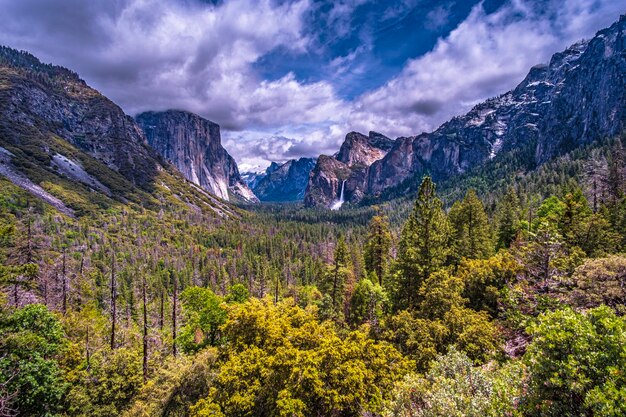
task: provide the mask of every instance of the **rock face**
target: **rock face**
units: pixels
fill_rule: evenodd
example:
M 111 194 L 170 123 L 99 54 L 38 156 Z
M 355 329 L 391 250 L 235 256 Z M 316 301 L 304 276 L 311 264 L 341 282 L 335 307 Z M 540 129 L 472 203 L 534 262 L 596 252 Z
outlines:
M 221 218 L 238 218 L 239 214 L 228 205 L 196 186 L 186 181 L 173 165 L 167 163 L 148 143 L 143 131 L 132 117 L 125 114 L 122 109 L 81 80 L 76 73 L 61 67 L 42 63 L 29 53 L 0 46 L 0 175 L 67 215 L 81 216 L 104 208 L 115 207 L 119 204 L 134 204 L 149 209 L 162 209 L 163 199 L 197 211 L 210 212 Z
M 324 155 L 320 155 L 314 168 L 311 172 L 305 193 L 304 202 L 305 206 L 309 207 L 318 206 L 329 208 L 335 200 L 339 199 L 341 183 L 352 175 L 352 170 L 345 164 L 330 156 Z
M 221 145 L 220 126 L 193 113 L 176 110 L 170 110 L 162 112 L 145 112 L 136 117 L 137 122 L 142 128 L 150 145 L 166 159 L 172 162 L 184 176 L 188 180 L 208 191 L 225 200 L 229 200 L 229 193 L 234 194 L 250 202 L 259 201 L 241 178 L 235 161 Z
M 0 47 L 0 126 L 2 139 L 8 145 L 39 152 L 41 164 L 52 164 L 51 155 L 46 156 L 54 145 L 52 136 L 60 138 L 95 158 L 121 174 L 132 183 L 141 187 L 147 187 L 160 169 L 159 157 L 148 145 L 142 131 L 130 116 L 126 115 L 117 105 L 90 87 L 73 72 L 61 67 L 43 64 L 32 55 L 5 47 Z
M 364 190 L 366 185 L 367 171 L 370 165 L 384 157 L 394 145 L 394 141 L 376 132 L 370 132 L 368 136 L 355 132 L 349 132 L 346 137 L 339 151 L 334 158 L 322 155 L 310 175 L 305 194 L 304 202 L 307 207 L 319 206 L 324 207 L 330 207 L 339 197 L 343 181 L 345 180 L 345 200 L 352 202 L 359 201 L 364 195 Z
M 374 195 L 412 178 L 418 178 L 427 173 L 437 180 L 461 173 L 511 150 L 528 147 L 534 156 L 533 164 L 540 164 L 570 150 L 594 140 L 619 134 L 626 127 L 626 60 L 624 30 L 626 25 L 626 17 L 622 16 L 618 22 L 599 32 L 589 41 L 580 42 L 553 56 L 549 64 L 533 67 L 526 78 L 513 90 L 475 106 L 470 112 L 445 123 L 434 132 L 406 138 L 399 138 L 385 157 L 373 163 L 367 171 L 365 194 Z
M 303 200 L 310 174 L 316 163 L 316 159 L 312 158 L 301 158 L 297 160 L 291 160 L 281 165 L 273 163 L 268 167 L 264 176 L 257 180 L 252 188 L 255 194 L 261 201 L 274 202 L 290 202 Z
M 625 34 L 626 16 L 622 16 L 618 22 L 599 32 L 591 40 L 579 42 L 552 57 L 550 63 L 533 67 L 523 81 L 513 90 L 477 105 L 465 115 L 453 118 L 433 132 L 410 137 L 402 137 L 393 142 L 383 140 L 384 146 L 372 145 L 371 134 L 369 144 L 378 149 L 371 149 L 365 145 L 365 136 L 353 133 L 348 135 L 337 157 L 344 169 L 350 169 L 346 185 L 346 199 L 356 203 L 365 196 L 377 196 L 390 189 L 411 181 L 419 181 L 424 174 L 430 174 L 436 181 L 463 173 L 492 159 L 522 150 L 529 160 L 523 162 L 528 166 L 535 166 L 592 141 L 620 134 L 626 127 L 626 67 Z M 328 173 L 320 166 L 313 171 L 305 200 L 308 206 L 320 205 L 325 207 L 337 194 L 337 178 L 331 176 L 337 167 L 327 162 Z
M 394 141 L 376 132 L 370 132 L 369 137 L 357 132 L 350 132 L 346 137 L 336 157 L 336 159 L 351 167 L 367 167 L 377 160 L 382 159 L 391 148 L 392 148 Z

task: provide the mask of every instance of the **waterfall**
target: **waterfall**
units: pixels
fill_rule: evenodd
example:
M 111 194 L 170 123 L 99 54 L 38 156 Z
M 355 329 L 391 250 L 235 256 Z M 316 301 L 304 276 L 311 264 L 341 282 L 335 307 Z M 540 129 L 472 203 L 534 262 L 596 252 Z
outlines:
M 340 196 L 339 200 L 337 200 L 330 206 L 331 210 L 339 210 L 342 206 L 345 200 L 344 199 L 344 192 L 346 180 L 343 180 L 341 188 Z

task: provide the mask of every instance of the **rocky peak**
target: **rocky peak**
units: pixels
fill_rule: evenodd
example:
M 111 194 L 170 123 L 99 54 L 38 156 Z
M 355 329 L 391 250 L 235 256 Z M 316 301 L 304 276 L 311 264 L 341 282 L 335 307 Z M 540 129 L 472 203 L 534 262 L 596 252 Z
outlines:
M 370 132 L 368 136 L 355 132 L 349 132 L 346 137 L 339 151 L 334 158 L 325 156 L 319 159 L 310 176 L 305 197 L 305 205 L 310 206 L 320 205 L 328 208 L 338 197 L 345 179 L 345 200 L 353 202 L 358 201 L 363 197 L 366 186 L 367 170 L 373 163 L 382 159 L 394 146 L 394 141 L 377 132 Z
M 247 201 L 258 201 L 252 192 L 244 182 L 239 173 L 238 168 L 234 160 L 221 145 L 221 138 L 219 125 L 190 112 L 175 110 L 170 110 L 162 112 L 145 112 L 135 118 L 145 133 L 149 144 L 166 159 L 172 162 L 188 180 L 208 191 L 225 200 L 229 200 L 229 193 L 236 195 Z
M 339 198 L 340 188 L 343 181 L 349 179 L 353 171 L 348 165 L 330 156 L 324 155 L 320 155 L 315 166 L 311 172 L 305 193 L 304 204 L 309 207 L 316 206 L 329 207 L 333 202 Z
M 351 132 L 347 134 L 336 158 L 336 159 L 352 167 L 357 166 L 369 166 L 375 161 L 381 159 L 386 154 L 393 144 L 392 140 L 382 135 L 375 132 L 370 132 L 369 137 L 357 132 Z
M 259 180 L 253 188 L 254 193 L 262 201 L 283 202 L 294 201 L 298 201 L 303 199 L 309 176 L 316 163 L 315 158 L 301 158 L 296 160 L 290 160 L 281 165 L 274 162 L 268 168 L 264 177 Z
M 119 173 L 132 183 L 141 187 L 148 187 L 160 169 L 157 154 L 147 146 L 146 138 L 133 119 L 125 114 L 120 107 L 89 86 L 73 72 L 62 67 L 42 63 L 32 55 L 5 47 L 0 47 L 0 121 L 3 139 L 10 146 L 30 146 L 42 151 L 41 160 L 45 160 L 43 153 L 47 154 L 57 147 L 53 138 L 60 138 Z
M 270 167 L 269 165 L 264 174 L 268 175 L 277 170 L 281 167 L 281 165 L 275 162 L 271 162 Z
M 368 171 L 366 193 L 375 195 L 390 187 L 395 187 L 410 179 L 428 173 L 438 180 L 464 172 L 501 154 L 535 146 L 525 154 L 535 154 L 534 160 L 524 161 L 528 167 L 545 162 L 580 145 L 618 134 L 626 125 L 626 87 L 625 83 L 626 63 L 624 32 L 626 19 L 622 16 L 618 22 L 600 32 L 591 40 L 579 42 L 553 56 L 548 65 L 539 65 L 531 68 L 527 76 L 515 89 L 477 105 L 465 115 L 453 118 L 433 132 L 397 140 L 393 149 L 382 159 L 373 163 Z

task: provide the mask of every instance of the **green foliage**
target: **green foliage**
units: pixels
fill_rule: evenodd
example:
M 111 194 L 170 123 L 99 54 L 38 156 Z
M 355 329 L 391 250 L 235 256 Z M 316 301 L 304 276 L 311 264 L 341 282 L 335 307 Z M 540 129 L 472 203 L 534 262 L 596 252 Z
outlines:
M 269 416 L 323 416 L 332 415 L 359 416 L 364 411 L 375 412 L 380 410 L 394 382 L 406 372 L 408 364 L 397 351 L 387 344 L 374 342 L 361 332 L 351 332 L 344 340 L 338 336 L 330 323 L 320 324 L 312 313 L 303 310 L 291 303 L 283 302 L 275 306 L 269 301 L 252 300 L 248 303 L 233 306 L 229 319 L 223 328 L 227 342 L 222 349 L 226 357 L 207 400 L 198 403 L 193 409 L 193 416 L 213 415 L 244 416 L 260 415 Z
M 576 286 L 570 297 L 571 304 L 581 307 L 596 307 L 604 304 L 611 307 L 622 314 L 626 312 L 624 310 L 626 306 L 626 257 L 622 255 L 615 255 L 604 258 L 589 259 L 576 269 L 573 276 L 573 282 Z
M 245 302 L 249 299 L 250 295 L 248 289 L 242 284 L 235 284 L 229 288 L 228 294 L 225 298 L 226 303 L 241 303 Z
M 222 298 L 216 295 L 208 288 L 193 287 L 189 287 L 180 294 L 183 307 L 184 324 L 180 332 L 179 340 L 182 348 L 187 352 L 191 352 L 196 351 L 210 344 L 214 345 L 218 342 L 219 336 L 219 328 L 226 320 L 227 313 L 223 303 Z M 240 289 L 234 292 L 239 292 L 239 296 L 246 296 Z M 232 302 L 238 302 L 237 297 Z
M 538 323 L 529 329 L 533 339 L 524 358 L 529 370 L 528 393 L 523 401 L 527 415 L 558 415 L 562 416 L 599 415 L 619 415 L 623 413 L 626 388 L 626 377 L 623 371 L 626 367 L 626 321 L 607 307 L 600 307 L 581 314 L 570 309 L 559 310 L 543 315 Z
M 531 336 L 523 330 L 539 316 L 568 304 L 583 309 L 605 304 L 623 315 L 623 255 L 612 255 L 626 243 L 626 203 L 619 165 L 602 146 L 546 164 L 531 173 L 520 171 L 501 179 L 498 175 L 523 162 L 499 159 L 489 162 L 495 173 L 443 182 L 448 217 L 428 178 L 415 204 L 406 197 L 377 208 L 350 208 L 337 212 L 272 205 L 255 206 L 250 212 L 209 201 L 168 175 L 160 176 L 151 195 L 54 137 L 42 137 L 26 129 L 23 136 L 33 133 L 14 163 L 77 210 L 78 219 L 62 216 L 10 182 L 0 178 L 0 279 L 3 285 L 1 376 L 9 391 L 0 386 L 0 397 L 50 415 L 214 415 L 377 415 L 392 397 L 391 388 L 409 368 L 426 374 L 412 377 L 397 393 L 398 415 L 506 415 L 560 413 L 559 402 L 574 398 L 587 415 L 624 415 L 623 360 L 612 352 L 622 337 L 594 323 L 592 332 L 587 325 L 543 343 L 539 331 L 524 362 L 529 365 L 524 380 L 518 362 L 498 366 L 504 338 L 509 356 L 521 356 Z M 50 157 L 41 140 L 50 141 L 50 150 L 78 159 L 86 170 L 128 200 L 116 201 L 40 167 Z M 9 326 L 12 308 L 36 300 L 46 304 L 23 328 Z M 109 349 L 112 305 L 117 306 L 115 351 Z M 555 345 L 584 346 L 562 353 L 568 357 L 555 359 Z M 589 154 L 597 165 L 591 178 L 582 177 Z M 46 316 L 63 324 L 62 341 L 47 330 L 56 328 Z M 594 321 L 612 327 L 617 318 L 608 316 Z M 553 386 L 540 383 L 552 377 L 566 381 Z M 213 215 L 213 209 L 231 213 L 223 218 Z M 453 202 L 472 187 L 481 193 L 467 192 L 463 201 Z M 579 380 L 569 367 L 569 360 L 578 367 Z M 553 363 L 550 373 L 537 362 Z M 403 228 L 398 246 L 392 237 Z M 174 341 L 183 350 L 172 356 Z M 169 272 L 176 271 L 176 292 Z M 8 146 L 0 128 L 0 146 Z M 114 274 L 116 295 L 114 301 L 111 285 Z M 550 332 L 570 325 L 557 323 Z M 417 399 L 407 409 L 405 398 Z M 387 294 L 394 302 L 388 309 Z
M 478 311 L 484 310 L 490 313 L 494 318 L 497 314 L 500 297 L 500 291 L 508 284 L 513 283 L 522 269 L 521 265 L 506 251 L 501 251 L 496 255 L 487 259 L 481 259 L 473 260 L 467 259 L 461 262 L 456 275 L 460 278 L 464 285 L 463 295 L 468 301 L 468 306 Z
M 406 310 L 404 310 L 386 318 L 382 326 L 380 337 L 394 345 L 397 349 L 414 362 L 417 370 L 420 371 L 426 370 L 432 361 L 436 358 L 438 354 L 444 350 L 446 338 L 448 337 L 448 328 L 440 321 L 433 321 L 420 318 Z
M 382 285 L 384 279 L 387 273 L 388 265 L 390 261 L 390 254 L 392 239 L 388 221 L 384 216 L 377 215 L 373 216 L 368 227 L 368 234 L 365 241 L 364 252 L 365 267 L 368 272 L 375 275 L 378 280 L 378 284 Z
M 167 359 L 152 378 L 140 389 L 132 406 L 122 416 L 127 417 L 145 417 L 160 416 L 169 417 L 189 415 L 189 408 L 206 397 L 217 371 L 217 351 L 213 348 L 208 348 L 193 356 L 186 356 Z
M 365 323 L 369 323 L 372 325 L 377 326 L 388 306 L 388 296 L 382 287 L 377 283 L 373 283 L 368 279 L 363 279 L 358 284 L 351 298 L 350 320 L 353 325 L 359 325 Z
M 467 356 L 453 348 L 445 355 L 439 356 L 427 374 L 423 377 L 413 374 L 407 375 L 401 382 L 397 383 L 392 396 L 393 400 L 387 404 L 383 417 L 446 417 L 453 416 L 476 417 L 522 416 L 516 408 L 516 404 L 522 394 L 522 372 L 518 364 L 512 363 L 502 368 L 494 370 L 475 367 Z
M 452 228 L 452 245 L 453 243 L 452 256 L 456 264 L 463 258 L 475 259 L 488 258 L 493 251 L 493 245 L 490 227 L 488 218 L 482 203 L 478 198 L 474 190 L 469 190 L 462 202 L 456 202 L 449 211 L 449 218 Z
M 520 206 L 519 199 L 515 190 L 510 186 L 498 205 L 496 214 L 497 228 L 497 248 L 508 248 L 517 236 L 520 224 Z
M 450 225 L 442 208 L 442 202 L 435 194 L 435 186 L 429 176 L 425 177 L 422 184 L 412 212 L 402 230 L 397 259 L 395 277 L 394 300 L 396 309 L 411 308 L 416 307 L 418 291 L 422 282 L 428 278 L 432 272 L 443 266 L 447 260 L 449 252 Z
M 73 385 L 67 396 L 68 404 L 68 414 L 72 416 L 80 416 L 101 417 L 119 415 L 131 405 L 131 401 L 139 391 L 142 384 L 142 371 L 141 358 L 137 351 L 127 348 L 121 348 L 113 351 L 103 350 L 96 352 L 91 358 L 89 367 L 79 370 L 74 377 Z
M 0 316 L 0 382 L 8 396 L 8 404 L 2 404 L 24 416 L 32 415 L 53 416 L 61 410 L 63 398 L 68 387 L 64 379 L 58 360 L 65 346 L 63 329 L 59 321 L 45 306 L 34 304 L 15 310 L 12 314 Z

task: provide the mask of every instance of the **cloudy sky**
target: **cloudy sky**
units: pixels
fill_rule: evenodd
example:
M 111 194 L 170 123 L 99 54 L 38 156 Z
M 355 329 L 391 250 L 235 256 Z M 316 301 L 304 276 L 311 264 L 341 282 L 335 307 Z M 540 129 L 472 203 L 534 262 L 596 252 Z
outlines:
M 616 21 L 625 4 L 618 0 L 401 0 L 397 1 L 331 0 L 0 0 L 0 44 L 30 51 L 44 61 L 69 67 L 132 115 L 147 110 L 183 109 L 193 111 L 221 125 L 224 146 L 236 158 L 242 171 L 262 169 L 272 161 L 336 152 L 346 132 L 375 130 L 392 137 L 412 135 L 432 130 L 450 117 L 468 111 L 473 104 L 514 87 L 534 64 L 547 62 L 552 54 Z

